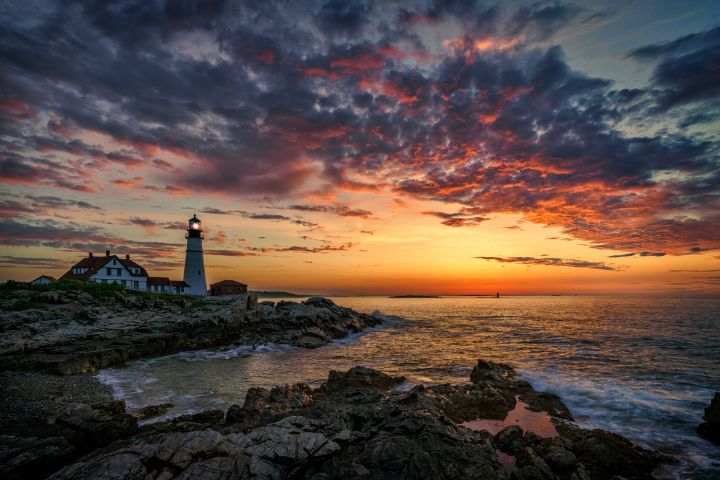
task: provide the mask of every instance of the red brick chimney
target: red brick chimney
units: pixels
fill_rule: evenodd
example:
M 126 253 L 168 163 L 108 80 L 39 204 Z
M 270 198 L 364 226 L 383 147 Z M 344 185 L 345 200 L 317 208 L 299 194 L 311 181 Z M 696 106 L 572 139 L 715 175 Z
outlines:
M 126 260 L 130 260 L 130 255 L 128 254 L 126 254 Z
M 90 258 L 93 257 L 93 253 L 91 252 L 89 252 L 89 256 Z
M 106 250 L 106 256 L 109 257 L 110 255 L 110 250 Z

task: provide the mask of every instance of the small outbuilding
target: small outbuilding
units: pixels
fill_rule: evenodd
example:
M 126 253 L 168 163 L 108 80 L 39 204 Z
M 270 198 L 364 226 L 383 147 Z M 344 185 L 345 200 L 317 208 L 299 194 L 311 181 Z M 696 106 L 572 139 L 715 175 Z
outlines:
M 54 277 L 47 275 L 42 275 L 31 281 L 31 285 L 44 285 L 56 282 L 57 281 Z
M 213 296 L 236 295 L 247 293 L 247 285 L 233 280 L 223 280 L 210 285 L 210 295 Z

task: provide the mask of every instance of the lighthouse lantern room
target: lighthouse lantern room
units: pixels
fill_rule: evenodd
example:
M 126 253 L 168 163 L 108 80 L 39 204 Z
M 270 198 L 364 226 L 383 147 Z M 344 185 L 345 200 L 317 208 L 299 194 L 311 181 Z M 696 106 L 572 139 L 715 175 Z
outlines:
M 202 245 L 202 241 L 204 237 L 200 221 L 195 214 L 189 221 L 186 235 L 187 243 L 185 262 L 184 275 L 183 279 L 190 287 L 185 289 L 187 294 L 194 295 L 203 296 L 207 295 L 207 285 L 206 281 Z

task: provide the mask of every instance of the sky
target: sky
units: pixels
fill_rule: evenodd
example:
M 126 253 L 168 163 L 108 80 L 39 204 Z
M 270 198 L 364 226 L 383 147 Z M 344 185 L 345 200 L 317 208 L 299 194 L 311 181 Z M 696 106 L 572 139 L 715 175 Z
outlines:
M 196 212 L 202 223 L 208 282 L 234 278 L 253 289 L 328 294 L 720 294 L 720 1 L 370 1 L 245 1 L 148 0 L 120 1 L 27 0 L 0 3 L 0 279 L 30 280 L 42 274 L 59 276 L 89 252 L 128 254 L 155 276 L 182 277 L 187 220 Z

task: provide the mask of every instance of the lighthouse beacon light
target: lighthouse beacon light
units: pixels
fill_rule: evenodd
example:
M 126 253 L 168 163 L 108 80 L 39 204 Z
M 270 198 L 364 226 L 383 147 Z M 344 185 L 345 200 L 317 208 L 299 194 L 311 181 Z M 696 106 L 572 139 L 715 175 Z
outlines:
M 186 235 L 187 243 L 185 262 L 184 275 L 183 279 L 190 287 L 185 290 L 192 295 L 203 296 L 207 295 L 207 284 L 205 274 L 202 241 L 204 237 L 201 222 L 195 214 L 189 221 Z

